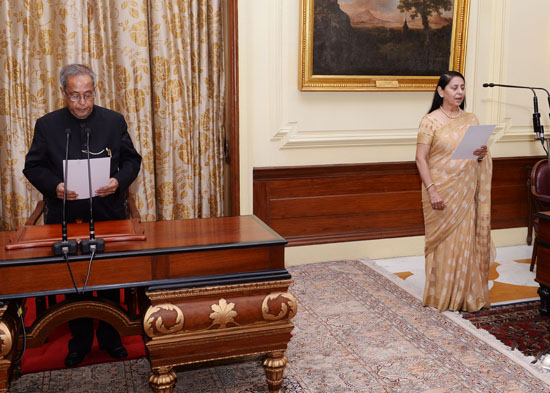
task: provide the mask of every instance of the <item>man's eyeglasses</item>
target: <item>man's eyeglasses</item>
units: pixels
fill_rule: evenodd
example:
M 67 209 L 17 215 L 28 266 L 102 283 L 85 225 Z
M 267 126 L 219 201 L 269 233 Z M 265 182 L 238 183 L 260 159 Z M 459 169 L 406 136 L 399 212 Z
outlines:
M 65 93 L 70 101 L 73 102 L 79 102 L 82 98 L 86 101 L 88 101 L 92 100 L 95 96 L 95 92 L 87 92 L 82 95 L 78 94 L 68 94 L 66 90 Z

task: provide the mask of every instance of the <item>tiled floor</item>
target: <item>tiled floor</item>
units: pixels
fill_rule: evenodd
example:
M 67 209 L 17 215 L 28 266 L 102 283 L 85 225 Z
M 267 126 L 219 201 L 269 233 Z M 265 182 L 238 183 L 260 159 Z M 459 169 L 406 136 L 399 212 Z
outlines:
M 515 302 L 530 299 L 538 299 L 537 291 L 538 285 L 534 280 L 536 272 L 530 272 L 529 269 L 532 247 L 525 245 L 520 246 L 502 247 L 497 249 L 496 261 L 491 266 L 489 278 L 489 283 L 491 303 L 496 304 Z M 376 264 L 395 274 L 409 283 L 421 297 L 425 281 L 424 262 L 424 255 L 420 256 L 404 257 L 375 260 Z

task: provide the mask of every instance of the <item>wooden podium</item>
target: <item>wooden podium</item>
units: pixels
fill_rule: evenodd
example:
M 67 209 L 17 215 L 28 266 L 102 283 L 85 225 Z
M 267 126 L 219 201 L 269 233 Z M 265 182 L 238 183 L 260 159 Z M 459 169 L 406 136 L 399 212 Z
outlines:
M 536 213 L 536 217 L 539 219 L 538 228 L 535 240 L 536 244 L 536 276 L 535 281 L 539 283 L 538 293 L 541 299 L 540 312 L 544 315 L 550 315 L 550 211 Z
M 93 263 L 86 291 L 120 288 L 136 288 L 137 312 L 130 314 L 117 305 L 95 298 L 83 301 L 59 303 L 39 318 L 27 332 L 27 347 L 40 346 L 57 325 L 77 317 L 90 317 L 105 320 L 123 335 L 143 334 L 151 367 L 150 384 L 154 392 L 172 392 L 176 379 L 174 366 L 256 354 L 267 354 L 264 364 L 270 393 L 279 391 L 287 361 L 285 353 L 293 327 L 291 320 L 297 312 L 296 299 L 287 291 L 293 280 L 284 266 L 284 247 L 287 242 L 254 216 L 233 217 L 141 223 L 137 222 L 120 222 L 96 223 L 97 238 L 106 238 L 106 252 L 97 255 Z M 16 315 L 18 302 L 26 297 L 74 293 L 74 287 L 64 259 L 52 255 L 51 247 L 31 246 L 36 240 L 36 231 L 43 231 L 42 240 L 53 238 L 50 233 L 60 232 L 59 226 L 28 227 L 19 232 L 0 232 L 0 392 L 7 392 L 14 359 L 20 350 L 22 341 L 19 336 L 21 326 Z M 68 257 L 77 286 L 81 290 L 88 271 L 89 255 L 78 254 Z M 87 233 L 87 224 L 75 224 L 68 230 L 70 238 L 74 234 Z M 17 242 L 26 242 L 24 247 L 14 246 Z

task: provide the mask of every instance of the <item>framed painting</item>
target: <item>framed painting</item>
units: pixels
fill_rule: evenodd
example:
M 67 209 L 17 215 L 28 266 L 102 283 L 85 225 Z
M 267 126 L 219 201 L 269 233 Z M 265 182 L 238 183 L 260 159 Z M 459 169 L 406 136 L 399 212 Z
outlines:
M 299 76 L 299 89 L 303 91 L 430 91 L 434 90 L 440 75 L 448 69 L 464 73 L 464 68 L 470 0 L 301 0 Z

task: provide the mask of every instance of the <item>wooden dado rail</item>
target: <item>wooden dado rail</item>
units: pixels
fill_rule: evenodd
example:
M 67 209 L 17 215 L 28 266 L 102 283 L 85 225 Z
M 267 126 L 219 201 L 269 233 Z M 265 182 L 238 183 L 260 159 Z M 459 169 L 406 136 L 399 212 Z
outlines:
M 255 168 L 253 174 L 253 213 L 290 242 L 289 246 L 316 244 L 420 235 L 424 233 L 421 203 L 421 181 L 414 161 L 393 163 L 351 164 L 313 166 Z M 528 205 L 526 186 L 531 167 L 543 157 L 494 158 L 492 193 L 492 229 L 527 227 Z

